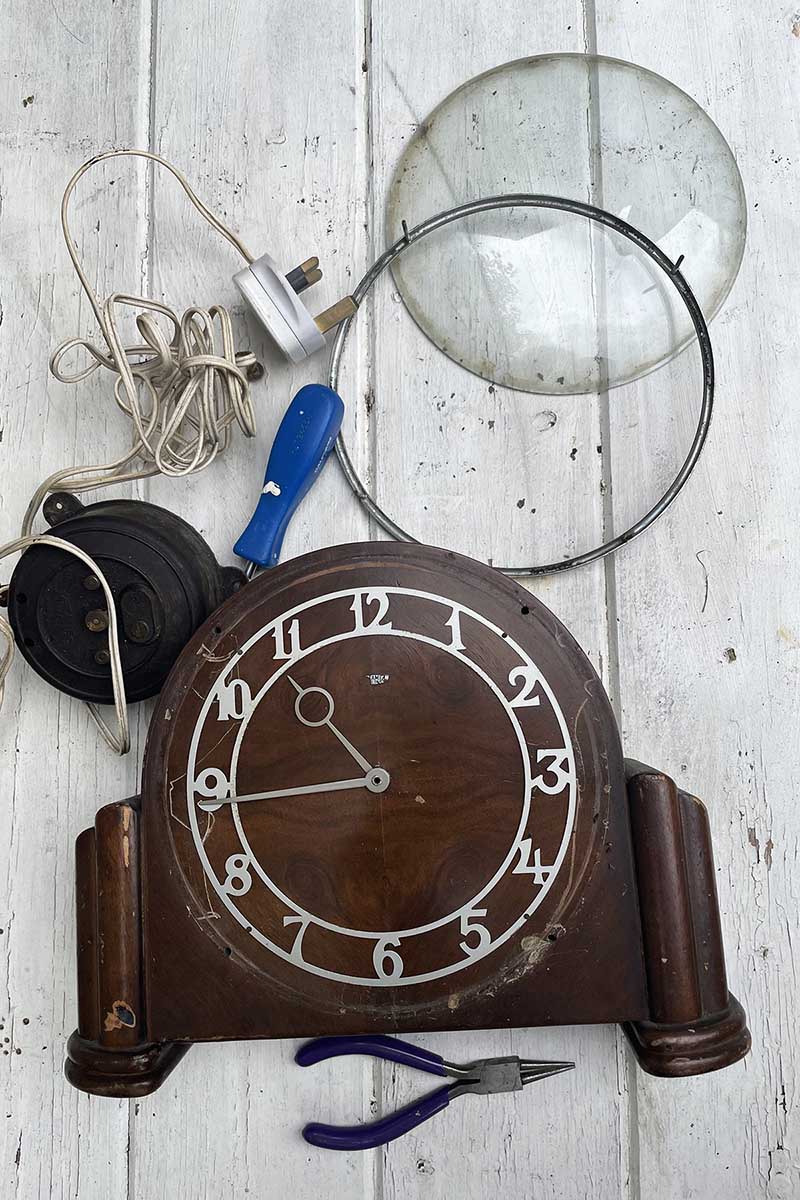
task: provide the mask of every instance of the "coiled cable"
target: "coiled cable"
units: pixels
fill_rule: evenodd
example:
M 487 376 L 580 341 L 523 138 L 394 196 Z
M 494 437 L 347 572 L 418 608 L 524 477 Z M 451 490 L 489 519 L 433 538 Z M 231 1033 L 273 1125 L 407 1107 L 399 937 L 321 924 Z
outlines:
M 123 148 L 96 155 L 82 165 L 68 182 L 61 204 L 62 233 L 74 268 L 96 318 L 105 346 L 79 336 L 67 339 L 55 349 L 49 362 L 52 375 L 62 383 L 81 383 L 102 367 L 115 374 L 114 399 L 133 427 L 131 445 L 124 455 L 107 463 L 69 466 L 49 475 L 34 492 L 23 519 L 20 537 L 0 548 L 0 559 L 40 542 L 70 552 L 85 561 L 101 583 L 109 610 L 108 645 L 118 731 L 112 731 L 93 703 L 88 707 L 107 744 L 120 755 L 130 748 L 125 690 L 114 602 L 108 583 L 95 561 L 71 543 L 50 535 L 33 536 L 33 525 L 42 502 L 51 491 L 82 492 L 162 474 L 181 477 L 206 469 L 228 446 L 235 424 L 247 438 L 254 436 L 256 427 L 247 371 L 257 363 L 251 351 L 236 351 L 230 314 L 224 306 L 190 307 L 181 317 L 167 305 L 145 297 L 116 292 L 101 302 L 85 273 L 68 219 L 70 201 L 78 181 L 98 163 L 121 157 L 141 157 L 164 167 L 178 181 L 191 203 L 216 232 L 226 239 L 249 265 L 254 259 L 240 239 L 201 201 L 180 171 L 156 153 Z M 0 655 L 0 705 L 14 653 L 13 633 L 7 619 L 0 614 L 0 635 L 6 643 Z M 142 342 L 124 346 L 118 323 L 121 309 L 137 309 L 136 326 Z M 70 372 L 62 364 L 66 355 L 77 348 L 86 352 L 90 361 Z M 158 318 L 169 326 L 166 334 Z

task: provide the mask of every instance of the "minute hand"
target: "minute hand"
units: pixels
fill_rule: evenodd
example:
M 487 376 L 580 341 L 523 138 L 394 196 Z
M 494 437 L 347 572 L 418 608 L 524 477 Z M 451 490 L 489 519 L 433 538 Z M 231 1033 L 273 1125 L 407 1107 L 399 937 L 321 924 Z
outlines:
M 370 784 L 370 778 L 365 776 L 359 778 L 262 792 L 244 795 L 230 796 L 224 799 L 211 799 L 199 803 L 200 809 L 215 808 L 221 803 L 230 804 L 237 804 L 245 802 L 306 795 L 359 788 L 367 788 Z

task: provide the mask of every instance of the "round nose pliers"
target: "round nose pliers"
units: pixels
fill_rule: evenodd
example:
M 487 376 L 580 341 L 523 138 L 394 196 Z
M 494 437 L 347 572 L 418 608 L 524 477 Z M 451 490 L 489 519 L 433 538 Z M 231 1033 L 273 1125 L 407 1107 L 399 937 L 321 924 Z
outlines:
M 306 1141 L 321 1148 L 349 1151 L 370 1149 L 394 1140 L 442 1111 L 456 1097 L 467 1094 L 490 1094 L 520 1090 L 528 1083 L 574 1068 L 574 1062 L 562 1062 L 523 1060 L 516 1056 L 480 1059 L 465 1065 L 449 1063 L 438 1055 L 400 1040 L 380 1035 L 321 1037 L 305 1044 L 296 1054 L 296 1062 L 302 1066 L 309 1066 L 325 1059 L 343 1055 L 364 1054 L 416 1068 L 431 1074 L 450 1078 L 456 1081 L 444 1085 L 397 1111 L 371 1123 L 353 1126 L 338 1126 L 316 1123 L 307 1124 L 302 1132 Z

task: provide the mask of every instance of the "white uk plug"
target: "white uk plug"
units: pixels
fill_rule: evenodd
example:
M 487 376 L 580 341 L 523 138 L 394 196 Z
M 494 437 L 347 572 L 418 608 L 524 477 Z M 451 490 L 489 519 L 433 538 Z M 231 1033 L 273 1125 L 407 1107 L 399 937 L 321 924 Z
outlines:
M 233 276 L 234 283 L 256 317 L 285 356 L 293 363 L 297 363 L 325 348 L 325 333 L 357 310 L 351 296 L 345 297 L 316 317 L 312 316 L 297 294 L 322 279 L 318 258 L 312 257 L 284 276 L 270 255 L 265 253 Z

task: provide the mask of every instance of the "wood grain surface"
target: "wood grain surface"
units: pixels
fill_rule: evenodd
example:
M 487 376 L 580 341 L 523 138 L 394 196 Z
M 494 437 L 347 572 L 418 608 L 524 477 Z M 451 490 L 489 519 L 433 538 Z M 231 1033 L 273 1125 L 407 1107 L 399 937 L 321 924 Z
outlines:
M 468 1098 L 384 1151 L 338 1156 L 308 1148 L 297 1132 L 305 1120 L 351 1120 L 388 1111 L 424 1090 L 425 1080 L 405 1070 L 344 1058 L 300 1072 L 292 1043 L 196 1046 L 157 1094 L 142 1101 L 95 1100 L 72 1089 L 62 1077 L 64 1045 L 76 1022 L 73 841 L 101 805 L 135 792 L 149 705 L 134 709 L 132 754 L 118 761 L 105 749 L 82 705 L 54 692 L 18 661 L 0 715 L 0 1024 L 3 1118 L 0 1128 L 0 1193 L 16 1200 L 118 1200 L 357 1197 L 367 1200 L 520 1197 L 608 1200 L 788 1200 L 800 1194 L 796 1072 L 798 855 L 800 587 L 796 312 L 800 301 L 796 219 L 800 20 L 788 5 L 609 0 L 433 0 L 428 4 L 367 0 L 287 6 L 272 0 L 131 0 L 119 5 L 72 0 L 10 0 L 0 11 L 0 518 L 3 540 L 15 535 L 31 491 L 46 474 L 68 463 L 102 461 L 123 449 L 129 435 L 102 376 L 70 389 L 48 376 L 47 357 L 61 338 L 93 328 L 61 240 L 57 206 L 70 173 L 97 149 L 147 145 L 173 160 L 257 254 L 267 248 L 287 269 L 318 252 L 326 278 L 307 296 L 315 313 L 339 297 L 385 241 L 384 203 L 396 160 L 422 117 L 461 81 L 502 61 L 547 51 L 595 51 L 637 61 L 674 80 L 711 113 L 733 145 L 748 194 L 749 240 L 741 275 L 712 331 L 719 367 L 719 405 L 707 451 L 686 493 L 656 528 L 612 563 L 540 582 L 533 590 L 569 627 L 602 675 L 621 720 L 625 751 L 662 767 L 709 804 L 730 985 L 747 1007 L 755 1048 L 747 1061 L 719 1074 L 681 1081 L 649 1079 L 636 1069 L 621 1034 L 611 1027 L 426 1035 L 425 1044 L 457 1061 L 503 1052 L 577 1061 L 578 1070 L 510 1096 Z M 611 397 L 560 399 L 556 424 L 549 425 L 550 400 L 490 388 L 429 348 L 386 280 L 357 322 L 342 379 L 350 453 L 389 509 L 413 521 L 418 536 L 499 562 L 566 531 L 565 544 L 583 547 L 645 508 L 678 464 L 696 412 L 694 351 Z M 293 389 L 324 376 L 321 358 L 289 370 L 245 317 L 230 277 L 238 264 L 229 248 L 196 217 L 173 182 L 131 163 L 100 168 L 76 196 L 74 228 L 100 292 L 141 289 L 180 308 L 218 300 L 232 306 L 243 343 L 253 347 L 269 374 L 254 390 L 259 426 L 256 444 L 237 440 L 225 458 L 189 482 L 154 479 L 135 493 L 176 510 L 201 531 L 223 562 L 251 507 L 268 445 Z M 331 463 L 290 527 L 283 558 L 374 533 Z

